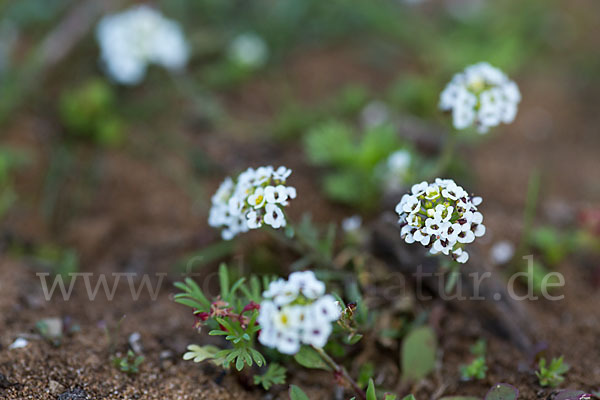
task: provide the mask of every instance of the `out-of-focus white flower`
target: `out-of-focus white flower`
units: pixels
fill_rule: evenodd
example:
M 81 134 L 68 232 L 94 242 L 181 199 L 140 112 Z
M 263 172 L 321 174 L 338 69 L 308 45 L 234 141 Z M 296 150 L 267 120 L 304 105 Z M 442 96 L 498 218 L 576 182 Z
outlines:
M 96 36 L 101 49 L 101 59 L 109 75 L 117 82 L 128 85 L 138 84 L 144 78 L 148 64 L 156 64 L 170 70 L 177 70 L 183 68 L 187 62 L 189 54 L 188 45 L 180 25 L 176 22 L 166 18 L 156 10 L 146 5 L 136 5 L 120 13 L 103 17 L 96 28 Z
M 380 101 L 375 100 L 368 103 L 361 111 L 360 115 L 360 119 L 361 123 L 364 128 L 370 128 L 378 126 L 389 122 L 390 118 L 390 111 L 387 105 Z
M 462 130 L 474 124 L 480 133 L 486 133 L 489 129 L 502 123 L 508 124 L 512 122 L 516 116 L 521 96 L 517 85 L 512 81 L 500 70 L 485 62 L 481 62 L 467 67 L 463 72 L 456 74 L 440 95 L 439 109 L 452 112 L 453 125 L 457 129 Z
M 271 283 L 262 296 L 266 299 L 261 303 L 259 315 L 257 320 L 261 328 L 258 340 L 265 346 L 275 348 L 280 352 L 286 354 L 295 354 L 303 344 L 319 347 L 325 346 L 332 330 L 331 323 L 339 319 L 341 315 L 341 309 L 333 296 L 325 294 L 325 285 L 315 277 L 314 273 L 310 271 L 291 273 L 287 281 L 280 279 Z
M 248 32 L 236 36 L 229 45 L 227 52 L 229 59 L 238 64 L 250 68 L 259 68 L 266 64 L 269 54 L 269 50 L 267 45 L 261 37 L 254 33 Z
M 270 166 L 256 168 L 249 168 L 240 174 L 235 182 L 229 177 L 225 179 L 211 199 L 212 203 L 208 220 L 209 225 L 216 228 L 223 228 L 222 233 L 223 239 L 230 240 L 238 234 L 253 229 L 257 229 L 266 224 L 276 229 L 286 226 L 286 219 L 282 208 L 289 205 L 290 200 L 296 198 L 296 189 L 290 186 L 285 186 L 286 180 L 291 174 L 291 170 L 285 167 L 280 167 L 276 170 Z
M 401 149 L 394 152 L 388 157 L 381 169 L 383 172 L 383 181 L 385 188 L 389 191 L 397 191 L 404 186 L 409 175 L 413 158 L 411 152 L 405 149 Z
M 359 230 L 362 224 L 362 220 L 361 216 L 357 215 L 356 215 L 343 219 L 341 226 L 342 225 L 343 232 L 353 232 Z
M 501 265 L 506 263 L 510 261 L 514 255 L 515 249 L 514 245 L 508 241 L 504 240 L 495 243 L 490 250 L 490 257 L 493 263 L 497 265 Z
M 485 227 L 482 223 L 483 216 L 476 208 L 482 201 L 480 197 L 471 197 L 465 190 L 450 179 L 438 179 L 433 183 L 422 182 L 411 187 L 411 194 L 405 194 L 396 207 L 396 211 L 399 215 L 399 223 L 401 227 L 401 236 L 407 244 L 417 242 L 430 249 L 430 253 L 435 254 L 441 253 L 452 256 L 458 263 L 465 263 L 469 257 L 468 253 L 463 249 L 464 244 L 473 242 L 475 238 L 485 235 Z

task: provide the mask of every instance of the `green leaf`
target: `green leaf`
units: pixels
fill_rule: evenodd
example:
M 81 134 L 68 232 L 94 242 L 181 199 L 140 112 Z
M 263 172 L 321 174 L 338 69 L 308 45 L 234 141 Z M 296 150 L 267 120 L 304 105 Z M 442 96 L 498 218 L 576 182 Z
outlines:
M 285 379 L 286 369 L 280 365 L 276 363 L 271 363 L 266 372 L 262 375 L 254 375 L 254 385 L 262 385 L 265 390 L 269 390 L 273 384 L 285 384 Z
M 377 400 L 374 382 L 373 383 L 373 379 L 369 379 L 369 381 L 366 393 L 366 399 L 369 400 Z
M 410 394 L 406 396 L 402 399 L 405 400 L 416 400 L 414 396 L 415 395 Z
M 310 162 L 316 165 L 337 165 L 350 162 L 354 158 L 356 151 L 356 146 L 353 139 L 353 133 L 350 127 L 343 123 L 336 121 L 328 121 L 317 126 L 309 131 L 305 137 L 305 144 L 304 148 Z
M 317 351 L 310 347 L 306 346 L 302 346 L 299 352 L 294 355 L 294 359 L 301 365 L 307 368 L 316 369 L 321 369 L 330 371 L 331 369 L 320 356 Z
M 289 391 L 290 400 L 309 400 L 308 396 L 298 387 L 294 385 L 291 385 Z
M 503 383 L 500 383 L 491 388 L 487 394 L 484 400 L 517 400 L 519 392 L 518 389 L 511 385 Z
M 423 326 L 412 330 L 406 337 L 402 345 L 402 353 L 401 362 L 402 366 L 403 380 L 408 381 L 418 381 L 424 378 L 434 370 L 436 357 L 437 343 L 435 334 L 431 328 L 427 326 Z
M 183 360 L 193 360 L 193 362 L 198 363 L 207 360 L 211 360 L 217 365 L 222 365 L 222 359 L 216 355 L 221 351 L 216 346 L 210 345 L 203 346 L 193 345 L 189 345 L 187 348 L 188 352 L 183 355 Z

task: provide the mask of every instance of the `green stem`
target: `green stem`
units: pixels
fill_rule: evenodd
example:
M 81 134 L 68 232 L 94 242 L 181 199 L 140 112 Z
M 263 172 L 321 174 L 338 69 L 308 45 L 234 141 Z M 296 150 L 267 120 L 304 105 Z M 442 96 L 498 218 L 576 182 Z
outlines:
M 324 361 L 337 373 L 341 375 L 350 385 L 356 393 L 361 400 L 366 400 L 366 396 L 365 392 L 361 389 L 357 383 L 350 375 L 345 368 L 336 363 L 323 349 L 315 346 L 312 346 L 319 354 Z
M 449 268 L 448 276 L 445 285 L 445 290 L 446 294 L 450 294 L 453 291 L 460 276 L 460 266 L 457 262 L 453 261 Z
M 525 252 L 531 233 L 533 222 L 536 212 L 537 204 L 541 183 L 541 174 L 538 168 L 535 168 L 530 175 L 528 183 L 526 200 L 523 218 L 523 228 L 518 248 L 515 254 L 520 255 Z
M 453 130 L 449 130 L 447 138 L 445 142 L 444 141 L 444 146 L 436 164 L 432 171 L 427 178 L 430 180 L 437 177 L 441 174 L 445 173 L 451 161 L 454 154 L 455 149 L 457 140 L 457 133 Z

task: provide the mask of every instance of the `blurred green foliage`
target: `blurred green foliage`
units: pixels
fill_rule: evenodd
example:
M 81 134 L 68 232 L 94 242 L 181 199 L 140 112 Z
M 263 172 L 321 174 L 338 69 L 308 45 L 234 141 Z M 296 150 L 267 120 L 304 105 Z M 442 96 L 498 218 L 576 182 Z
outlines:
M 116 111 L 115 96 L 112 88 L 105 80 L 93 79 L 74 89 L 65 91 L 60 97 L 60 115 L 68 133 L 75 137 L 83 138 L 103 146 L 115 146 L 123 142 L 123 123 Z
M 333 200 L 349 205 L 367 209 L 376 205 L 381 193 L 380 183 L 376 171 L 377 167 L 393 152 L 402 146 L 394 127 L 387 124 L 375 126 L 366 130 L 362 135 L 358 135 L 351 126 L 339 121 L 331 120 L 317 125 L 308 132 L 304 139 L 304 146 L 309 162 L 316 166 L 327 167 L 328 171 L 324 176 L 322 183 L 325 194 Z
M 22 152 L 9 147 L 0 147 L 0 218 L 7 212 L 17 199 L 17 195 L 15 190 L 12 176 L 15 170 L 27 163 L 27 156 Z

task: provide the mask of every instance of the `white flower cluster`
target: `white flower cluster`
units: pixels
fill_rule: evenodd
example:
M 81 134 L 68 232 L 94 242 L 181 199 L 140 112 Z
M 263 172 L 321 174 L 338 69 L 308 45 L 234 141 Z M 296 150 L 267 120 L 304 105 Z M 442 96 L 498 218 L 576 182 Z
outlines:
M 275 348 L 280 352 L 286 354 L 295 354 L 300 348 L 301 344 L 311 345 L 317 347 L 324 347 L 332 330 L 331 323 L 339 319 L 341 315 L 341 309 L 333 296 L 325 294 L 325 284 L 317 279 L 312 271 L 291 273 L 287 281 L 280 279 L 271 283 L 263 295 L 266 299 L 261 303 L 258 321 L 261 328 L 258 340 L 265 346 Z
M 189 50 L 183 31 L 178 23 L 163 16 L 156 10 L 146 5 L 138 5 L 120 13 L 103 17 L 97 27 L 96 35 L 101 49 L 101 57 L 109 75 L 116 81 L 123 84 L 132 85 L 137 84 L 144 78 L 148 64 L 154 63 L 170 70 L 175 70 L 183 68 L 187 62 Z
M 250 68 L 259 68 L 266 64 L 269 54 L 269 50 L 265 41 L 255 33 L 248 32 L 239 35 L 232 40 L 228 47 L 227 51 L 229 59 L 235 63 Z
M 441 93 L 439 107 L 445 111 L 452 111 L 453 124 L 456 129 L 465 129 L 474 123 L 480 133 L 486 133 L 490 127 L 498 126 L 501 122 L 507 124 L 513 121 L 517 113 L 518 104 L 522 98 L 517 85 L 512 81 L 500 70 L 485 62 L 481 62 L 468 67 L 462 72 L 455 75 L 452 80 Z
M 471 242 L 485 234 L 485 227 L 482 223 L 483 217 L 476 207 L 482 202 L 481 197 L 472 197 L 460 186 L 451 179 L 443 179 L 437 178 L 434 183 L 421 182 L 412 186 L 410 194 L 405 194 L 396 207 L 396 211 L 399 215 L 401 227 L 401 236 L 408 243 L 418 242 L 430 249 L 430 253 L 435 254 L 441 253 L 452 256 L 458 263 L 465 263 L 469 257 L 468 253 L 463 250 L 464 245 Z
M 271 166 L 264 166 L 256 169 L 249 168 L 239 175 L 235 183 L 229 176 L 222 183 L 212 198 L 212 205 L 209 215 L 209 225 L 216 228 L 223 228 L 222 235 L 223 239 L 230 240 L 239 233 L 246 232 L 250 229 L 256 229 L 265 224 L 277 229 L 286 226 L 286 219 L 282 208 L 289 204 L 289 200 L 296 198 L 296 188 L 284 184 L 293 171 L 283 166 L 275 169 Z

